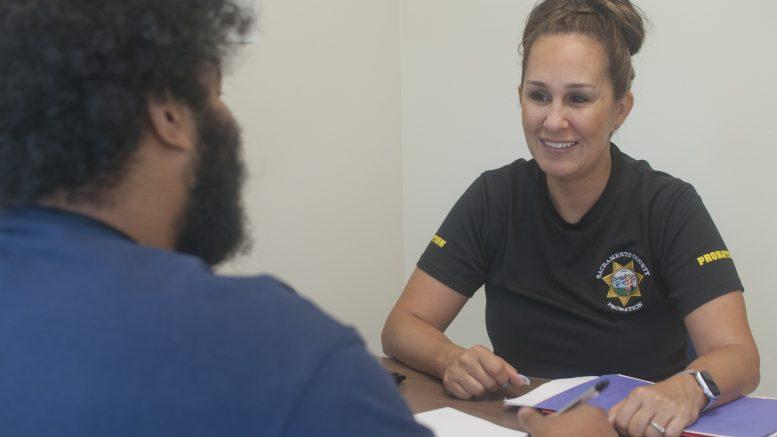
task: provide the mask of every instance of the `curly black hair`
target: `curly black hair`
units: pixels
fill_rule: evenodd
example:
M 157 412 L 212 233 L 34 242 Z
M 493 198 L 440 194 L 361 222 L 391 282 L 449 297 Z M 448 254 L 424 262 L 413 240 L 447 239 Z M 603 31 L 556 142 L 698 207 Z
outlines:
M 207 90 L 200 73 L 209 66 L 220 69 L 238 40 L 250 30 L 252 20 L 248 13 L 234 2 L 227 0 L 0 0 L 0 127 L 0 208 L 31 204 L 55 193 L 64 193 L 72 200 L 98 201 L 102 192 L 121 180 L 147 121 L 147 98 L 168 93 L 195 108 L 203 108 Z

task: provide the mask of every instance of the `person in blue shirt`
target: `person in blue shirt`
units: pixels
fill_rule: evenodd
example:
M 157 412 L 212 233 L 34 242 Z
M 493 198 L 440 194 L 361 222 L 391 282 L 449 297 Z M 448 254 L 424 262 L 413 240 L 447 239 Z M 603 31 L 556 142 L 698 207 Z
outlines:
M 210 268 L 246 248 L 240 190 L 244 178 L 238 126 L 220 97 L 220 72 L 234 41 L 247 33 L 252 21 L 234 2 L 225 0 L 5 0 L 0 3 L 0 185 L 0 418 L 3 435 L 117 435 L 428 436 L 430 431 L 416 424 L 386 371 L 368 354 L 357 332 L 334 321 L 281 282 L 269 276 L 239 278 L 215 275 Z

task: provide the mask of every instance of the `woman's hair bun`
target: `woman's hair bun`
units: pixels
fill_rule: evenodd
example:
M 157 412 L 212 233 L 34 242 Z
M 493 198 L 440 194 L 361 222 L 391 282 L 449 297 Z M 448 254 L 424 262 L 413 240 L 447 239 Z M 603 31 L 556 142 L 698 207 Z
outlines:
M 615 24 L 620 30 L 623 37 L 627 44 L 629 51 L 632 56 L 638 53 L 642 46 L 645 38 L 645 21 L 643 13 L 634 5 L 628 0 L 594 0 L 602 9 L 606 10 L 608 16 L 612 18 Z

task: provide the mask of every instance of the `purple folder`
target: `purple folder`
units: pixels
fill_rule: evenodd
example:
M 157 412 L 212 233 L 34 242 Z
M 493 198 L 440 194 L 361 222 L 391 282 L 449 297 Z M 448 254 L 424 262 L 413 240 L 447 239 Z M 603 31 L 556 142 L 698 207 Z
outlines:
M 777 429 L 777 399 L 773 399 L 753 397 L 743 397 L 721 407 L 703 413 L 697 421 L 684 431 L 687 433 L 750 437 L 748 436 L 760 437 L 774 433 Z M 588 403 L 606 410 L 628 396 L 633 389 L 641 386 L 651 384 L 650 382 L 621 375 L 607 375 L 579 385 L 539 403 L 535 407 L 540 409 L 556 411 L 562 408 L 581 394 L 586 390 L 604 379 L 609 380 L 609 386 L 597 397 Z

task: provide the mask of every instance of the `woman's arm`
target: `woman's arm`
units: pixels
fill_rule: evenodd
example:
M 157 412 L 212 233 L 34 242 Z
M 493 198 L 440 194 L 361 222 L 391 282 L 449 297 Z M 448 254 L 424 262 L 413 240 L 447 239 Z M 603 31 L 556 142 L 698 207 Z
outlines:
M 699 357 L 688 365 L 688 369 L 708 370 L 721 391 L 720 398 L 716 401 L 715 406 L 724 404 L 744 395 L 751 393 L 758 385 L 760 378 L 760 357 L 748 323 L 743 295 L 742 291 L 736 291 L 721 296 L 701 306 L 686 316 L 685 323 Z M 691 375 L 685 375 L 685 379 L 690 379 L 695 383 Z
M 402 294 L 387 318 L 381 337 L 384 352 L 409 366 L 442 379 L 446 389 L 455 396 L 463 399 L 481 395 L 487 390 L 494 391 L 507 382 L 522 386 L 523 381 L 514 368 L 482 346 L 465 349 L 451 342 L 444 334 L 445 330 L 460 311 L 468 299 L 417 267 L 412 274 Z
M 724 404 L 753 391 L 758 386 L 760 358 L 748 324 L 742 291 L 733 291 L 709 301 L 688 314 L 684 320 L 699 357 L 688 365 L 688 369 L 708 371 L 722 392 L 714 406 Z M 610 409 L 610 417 L 618 430 L 629 435 L 660 435 L 655 425 L 666 428 L 665 436 L 677 436 L 698 418 L 700 411 L 707 403 L 707 399 L 693 376 L 686 374 L 678 374 L 652 386 L 641 387 L 632 392 L 628 398 Z
M 416 369 L 441 378 L 448 362 L 461 352 L 463 348 L 452 343 L 443 333 L 463 307 L 468 299 L 417 267 L 409 279 L 405 288 L 386 320 L 381 337 L 384 352 L 389 355 Z

